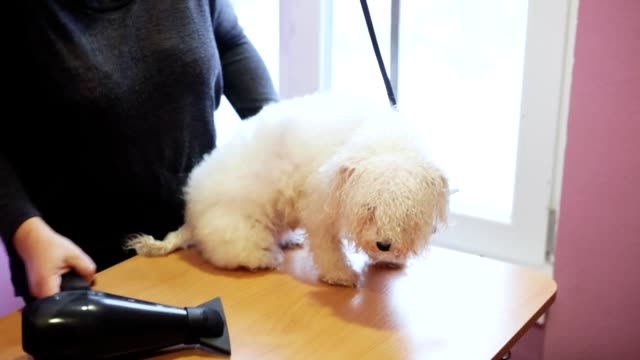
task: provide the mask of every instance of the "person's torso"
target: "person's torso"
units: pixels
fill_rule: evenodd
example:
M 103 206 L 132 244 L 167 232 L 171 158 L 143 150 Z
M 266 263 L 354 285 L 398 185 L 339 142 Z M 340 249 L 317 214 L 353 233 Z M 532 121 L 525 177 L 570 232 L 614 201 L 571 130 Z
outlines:
M 191 168 L 215 145 L 213 113 L 222 93 L 221 68 L 213 32 L 209 2 L 205 0 L 101 0 L 48 1 L 24 0 L 28 15 L 16 33 L 25 47 L 15 56 L 18 63 L 15 76 L 21 81 L 15 94 L 16 119 L 5 122 L 3 139 L 10 159 L 33 201 L 53 225 L 73 235 L 93 226 L 107 228 L 95 230 L 118 233 L 133 231 L 156 232 L 154 224 L 180 221 L 183 203 L 181 189 Z

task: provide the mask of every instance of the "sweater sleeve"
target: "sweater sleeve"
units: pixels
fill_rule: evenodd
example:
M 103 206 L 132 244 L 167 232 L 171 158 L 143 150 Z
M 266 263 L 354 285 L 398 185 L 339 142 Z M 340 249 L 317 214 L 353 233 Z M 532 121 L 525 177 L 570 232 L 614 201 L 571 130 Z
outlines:
M 278 96 L 267 68 L 259 53 L 244 32 L 239 23 L 231 3 L 227 0 L 213 0 L 213 16 L 214 32 L 221 60 L 224 83 L 224 94 L 236 111 L 241 119 L 245 119 L 256 114 L 267 104 L 278 101 Z
M 23 187 L 4 153 L 0 152 L 0 235 L 8 249 L 12 243 L 12 238 L 17 228 L 26 220 L 31 217 L 40 215 L 38 211 L 31 202 Z
M 17 119 L 11 119 L 5 116 L 0 122 L 0 237 L 7 247 L 9 255 L 13 254 L 12 239 L 16 229 L 27 219 L 34 216 L 41 216 L 30 200 L 7 154 L 8 139 L 13 135 L 11 121 L 21 121 Z M 29 45 L 19 33 L 7 37 L 3 45 L 7 52 L 12 54 L 3 65 L 2 76 L 6 95 L 4 108 L 6 113 L 23 113 L 21 106 L 33 90 L 30 84 L 31 78 L 25 75 L 24 66 L 24 54 L 28 53 Z M 27 11 L 28 6 L 21 2 L 12 2 L 8 7 L 6 14 L 11 14 L 11 19 L 2 19 L 7 24 L 22 24 L 27 17 L 34 16 Z

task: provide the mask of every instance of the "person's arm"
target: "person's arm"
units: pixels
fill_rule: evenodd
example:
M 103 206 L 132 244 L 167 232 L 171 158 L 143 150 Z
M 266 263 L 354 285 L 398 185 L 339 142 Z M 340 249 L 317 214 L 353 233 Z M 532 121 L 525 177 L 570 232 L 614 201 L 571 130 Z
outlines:
M 25 294 L 21 284 L 17 294 L 26 298 L 47 296 L 59 291 L 62 274 L 73 269 L 88 280 L 92 279 L 95 272 L 95 264 L 79 247 L 49 227 L 42 218 L 41 214 L 28 195 L 28 191 L 20 179 L 19 173 L 8 155 L 10 150 L 19 150 L 8 148 L 9 138 L 16 135 L 13 130 L 12 121 L 28 121 L 24 116 L 14 117 L 4 116 L 0 123 L 0 236 L 14 265 L 21 259 L 26 271 L 27 290 L 32 294 Z M 25 115 L 24 105 L 39 106 L 34 100 L 31 74 L 25 64 L 31 46 L 25 33 L 19 31 L 3 38 L 3 48 L 13 56 L 8 57 L 3 69 L 3 85 L 8 91 L 4 109 L 5 115 L 11 113 Z M 16 1 L 6 5 L 4 14 L 8 14 L 3 24 L 21 24 L 34 15 L 30 7 L 23 2 Z M 23 278 L 20 273 L 16 278 Z M 18 270 L 21 264 L 13 270 Z
M 0 236 L 8 249 L 15 249 L 15 253 L 9 250 L 8 254 L 17 254 L 24 262 L 30 292 L 33 297 L 40 298 L 60 292 L 61 276 L 72 269 L 91 282 L 96 270 L 96 266 L 92 259 L 70 240 L 51 229 L 31 202 L 11 165 L 2 152 L 0 152 Z
M 0 152 L 0 236 L 7 247 L 11 246 L 13 237 L 17 229 L 23 222 L 32 217 L 40 216 L 39 212 L 32 204 L 14 170 L 4 153 Z
M 256 114 L 267 104 L 278 101 L 278 96 L 265 64 L 259 53 L 247 37 L 239 23 L 231 3 L 227 0 L 211 0 L 212 5 L 214 32 L 222 64 L 224 84 L 224 94 L 236 111 L 241 119 L 245 119 Z

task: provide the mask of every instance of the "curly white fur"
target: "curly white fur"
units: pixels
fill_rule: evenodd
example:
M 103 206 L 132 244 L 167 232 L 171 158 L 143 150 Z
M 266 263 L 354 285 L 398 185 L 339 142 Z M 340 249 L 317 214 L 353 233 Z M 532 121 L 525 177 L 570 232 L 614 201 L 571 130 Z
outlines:
M 446 223 L 449 191 L 447 179 L 439 169 L 430 162 L 422 141 L 401 115 L 386 104 L 362 98 L 318 93 L 269 105 L 258 114 L 242 123 L 232 139 L 203 158 L 190 175 L 185 191 L 186 208 L 184 225 L 161 241 L 144 234 L 132 238 L 127 245 L 143 255 L 152 256 L 162 255 L 194 243 L 208 261 L 221 268 L 236 268 L 263 269 L 276 267 L 283 259 L 281 245 L 291 239 L 289 232 L 298 228 L 306 231 L 310 252 L 322 280 L 332 284 L 355 286 L 359 275 L 352 269 L 344 252 L 342 239 L 346 239 L 367 254 L 373 261 L 390 264 L 403 264 L 409 256 L 417 254 L 424 249 L 433 230 L 440 223 Z

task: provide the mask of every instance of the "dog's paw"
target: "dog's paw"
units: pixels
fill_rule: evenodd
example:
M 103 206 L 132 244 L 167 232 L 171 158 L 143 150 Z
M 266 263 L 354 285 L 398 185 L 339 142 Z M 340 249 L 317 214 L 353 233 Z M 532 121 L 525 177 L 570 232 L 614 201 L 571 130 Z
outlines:
M 322 281 L 332 285 L 335 285 L 349 287 L 356 287 L 359 279 L 359 273 L 351 269 L 343 271 L 337 271 L 322 273 L 320 277 Z
M 295 248 L 303 246 L 305 241 L 306 235 L 304 231 L 299 229 L 287 232 L 279 241 L 279 246 L 285 249 Z

